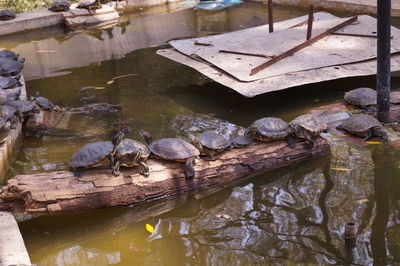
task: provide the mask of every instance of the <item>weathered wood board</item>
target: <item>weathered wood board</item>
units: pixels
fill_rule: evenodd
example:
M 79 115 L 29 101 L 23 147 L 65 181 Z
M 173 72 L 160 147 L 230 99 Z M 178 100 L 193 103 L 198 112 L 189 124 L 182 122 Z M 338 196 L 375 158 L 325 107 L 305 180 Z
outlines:
M 74 4 L 69 11 L 63 13 L 65 25 L 70 28 L 82 27 L 87 25 L 100 24 L 108 23 L 114 21 L 118 21 L 119 17 L 120 17 L 118 13 L 115 8 L 110 5 L 102 5 L 101 9 L 92 10 L 92 13 L 89 12 L 89 10 L 76 8 L 77 4 Z
M 93 209 L 123 205 L 129 205 L 142 203 L 201 189 L 207 189 L 227 184 L 238 180 L 242 177 L 295 164 L 306 159 L 328 153 L 330 148 L 328 142 L 322 138 L 318 138 L 314 149 L 307 148 L 304 142 L 298 143 L 295 149 L 290 149 L 285 141 L 265 142 L 255 142 L 244 149 L 233 149 L 216 156 L 214 161 L 203 160 L 197 163 L 195 167 L 197 174 L 196 178 L 192 179 L 185 178 L 184 164 L 157 160 L 149 160 L 150 176 L 146 178 L 140 174 L 137 168 L 124 169 L 119 177 L 113 177 L 108 169 L 92 169 L 84 172 L 84 176 L 78 179 L 69 171 L 61 171 L 27 175 L 18 175 L 9 180 L 0 192 L 0 210 L 17 211 L 40 215 L 81 212 Z
M 293 55 L 282 60 L 255 75 L 250 75 L 251 69 L 264 63 L 269 59 L 253 56 L 240 56 L 233 54 L 219 53 L 219 50 L 224 50 L 262 54 L 269 56 L 277 56 L 304 42 L 306 38 L 307 24 L 296 27 L 292 27 L 270 33 L 261 29 L 242 30 L 237 34 L 228 33 L 215 36 L 210 36 L 199 38 L 179 40 L 169 42 L 175 49 L 186 55 L 198 57 L 242 81 L 253 81 L 284 74 L 330 66 L 340 65 L 363 61 L 376 58 L 376 38 L 336 35 L 330 35 L 297 52 Z M 376 19 L 366 15 L 358 16 L 358 21 L 339 30 L 339 33 L 376 34 Z M 316 14 L 312 35 L 315 36 L 343 22 L 349 18 L 331 18 L 321 17 Z M 392 53 L 400 52 L 400 30 L 392 26 Z M 209 46 L 195 45 L 195 41 L 210 44 Z
M 17 146 L 17 142 L 22 130 L 22 123 L 18 121 L 15 129 L 11 129 L 8 136 L 6 141 L 2 144 L 0 144 L 0 183 L 1 183 L 5 176 L 11 160 L 12 156 L 14 153 Z M 21 77 L 20 81 L 22 84 L 22 86 L 15 89 L 21 89 L 21 94 L 20 98 L 22 99 L 26 99 L 27 98 L 26 91 L 25 82 L 23 77 Z

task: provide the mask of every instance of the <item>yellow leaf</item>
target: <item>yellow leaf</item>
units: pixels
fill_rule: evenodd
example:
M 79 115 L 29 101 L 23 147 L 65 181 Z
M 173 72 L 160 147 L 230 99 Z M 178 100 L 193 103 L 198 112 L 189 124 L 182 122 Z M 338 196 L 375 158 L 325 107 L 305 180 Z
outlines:
M 372 144 L 381 144 L 381 142 L 377 141 L 368 141 L 365 143 Z
M 330 168 L 331 170 L 342 171 L 350 171 L 350 169 L 346 168 Z
M 107 85 L 114 83 L 114 80 L 111 80 L 109 81 L 105 84 L 109 84 Z
M 98 90 L 102 90 L 106 88 L 104 87 L 94 87 L 93 89 Z
M 342 136 L 351 136 L 348 134 L 342 134 Z
M 146 224 L 146 230 L 151 233 L 153 233 L 155 231 L 152 225 L 148 224 Z
M 343 112 L 347 112 L 351 110 L 348 108 L 343 109 L 341 111 Z

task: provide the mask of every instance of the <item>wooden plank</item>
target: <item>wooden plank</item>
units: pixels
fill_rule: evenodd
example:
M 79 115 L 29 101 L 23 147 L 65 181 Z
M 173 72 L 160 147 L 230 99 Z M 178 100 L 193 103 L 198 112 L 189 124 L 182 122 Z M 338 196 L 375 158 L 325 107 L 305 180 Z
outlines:
M 14 176 L 0 191 L 0 210 L 17 211 L 40 215 L 69 213 L 80 212 L 100 208 L 124 205 L 138 204 L 193 191 L 218 187 L 237 181 L 246 176 L 295 164 L 310 158 L 328 153 L 330 148 L 327 141 L 319 136 L 313 149 L 308 148 L 304 142 L 299 142 L 294 149 L 290 149 L 285 141 L 263 142 L 255 142 L 242 149 L 232 149 L 218 155 L 214 156 L 214 160 L 203 160 L 195 165 L 196 175 L 195 179 L 186 179 L 185 174 L 185 168 L 183 163 L 178 163 L 152 159 L 148 160 L 150 174 L 147 178 L 141 175 L 138 168 L 122 169 L 120 177 L 113 177 L 107 167 L 88 170 L 78 179 L 69 171 L 48 172 L 37 174 Z
M 276 56 L 272 59 L 256 67 L 251 70 L 250 75 L 254 75 L 272 65 L 276 63 L 285 58 L 286 58 L 303 49 L 318 41 L 332 33 L 358 20 L 358 16 L 355 16 L 339 24 L 334 27 L 329 29 L 324 32 L 293 48 L 277 56 Z

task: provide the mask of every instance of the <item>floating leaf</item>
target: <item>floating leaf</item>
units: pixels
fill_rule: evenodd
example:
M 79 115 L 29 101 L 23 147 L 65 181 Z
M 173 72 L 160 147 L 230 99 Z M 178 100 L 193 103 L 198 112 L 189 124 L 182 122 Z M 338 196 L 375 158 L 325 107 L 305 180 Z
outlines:
M 155 231 L 152 225 L 148 224 L 146 224 L 146 230 L 151 233 L 153 233 Z
M 369 202 L 369 199 L 359 199 L 361 200 L 356 200 L 353 202 L 360 204 L 364 203 Z
M 341 135 L 343 136 L 350 136 L 350 135 L 345 133 L 343 134 Z
M 93 89 L 98 90 L 102 90 L 106 88 L 104 87 L 94 87 Z
M 106 83 L 106 84 L 110 85 L 110 84 L 114 83 L 114 80 L 111 80 Z
M 372 144 L 381 144 L 381 142 L 377 141 L 368 141 L 365 143 Z
M 349 171 L 352 169 L 344 168 L 330 168 L 331 170 L 342 171 Z

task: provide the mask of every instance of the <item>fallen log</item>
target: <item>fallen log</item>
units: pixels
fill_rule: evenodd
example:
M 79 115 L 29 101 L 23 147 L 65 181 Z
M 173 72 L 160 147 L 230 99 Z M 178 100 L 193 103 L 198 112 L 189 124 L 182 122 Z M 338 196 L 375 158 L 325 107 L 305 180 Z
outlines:
M 69 171 L 60 171 L 26 175 L 18 175 L 9 180 L 0 192 L 0 210 L 17 211 L 38 215 L 50 215 L 68 213 L 75 213 L 100 208 L 143 203 L 192 191 L 211 188 L 227 184 L 237 180 L 242 177 L 291 165 L 305 160 L 313 156 L 320 156 L 329 152 L 329 144 L 324 138 L 318 138 L 313 149 L 307 148 L 304 142 L 298 143 L 295 149 L 291 150 L 283 140 L 270 143 L 256 142 L 243 149 L 234 149 L 216 156 L 213 161 L 204 160 L 196 164 L 196 179 L 185 179 L 184 164 L 158 160 L 149 159 L 150 176 L 146 178 L 140 174 L 138 168 L 123 169 L 119 177 L 113 177 L 109 169 L 103 168 L 92 169 L 85 171 L 83 176 L 78 179 Z

